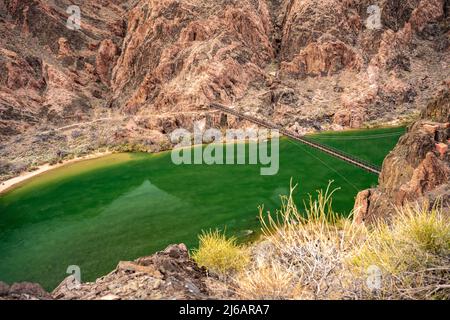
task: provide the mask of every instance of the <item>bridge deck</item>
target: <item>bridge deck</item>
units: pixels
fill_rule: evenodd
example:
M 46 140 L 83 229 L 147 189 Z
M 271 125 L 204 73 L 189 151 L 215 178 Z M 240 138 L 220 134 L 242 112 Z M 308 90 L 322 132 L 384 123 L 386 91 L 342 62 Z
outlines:
M 274 124 L 257 118 L 252 116 L 243 114 L 226 106 L 216 103 L 211 103 L 210 107 L 231 115 L 235 116 L 248 121 L 269 129 L 273 129 L 277 130 L 282 134 L 292 139 L 300 142 L 311 147 L 319 150 L 332 156 L 372 173 L 379 175 L 381 172 L 381 168 L 377 166 L 357 158 L 356 157 L 343 152 L 340 150 L 322 144 L 307 138 L 307 137 L 299 135 L 293 132 L 291 132 L 279 126 Z

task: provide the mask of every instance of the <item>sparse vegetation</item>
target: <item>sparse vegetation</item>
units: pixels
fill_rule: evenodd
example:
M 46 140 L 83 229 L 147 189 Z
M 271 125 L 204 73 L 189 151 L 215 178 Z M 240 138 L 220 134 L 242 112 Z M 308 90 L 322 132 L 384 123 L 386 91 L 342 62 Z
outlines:
M 416 298 L 420 299 L 429 298 L 450 298 L 450 225 L 448 217 L 444 215 L 437 206 L 430 210 L 427 204 L 412 206 L 407 206 L 399 209 L 391 224 L 381 223 L 374 227 L 368 238 L 361 247 L 354 249 L 352 256 L 352 263 L 362 271 L 373 265 L 379 267 L 383 274 L 383 285 L 379 293 L 380 297 L 389 298 Z
M 214 231 L 207 231 L 202 233 L 199 237 L 199 248 L 193 251 L 192 257 L 200 266 L 204 266 L 210 271 L 220 275 L 232 274 L 242 270 L 247 264 L 249 260 L 248 250 L 244 247 L 237 244 L 237 240 L 233 237 L 227 238 L 225 234 L 220 232 L 218 229 Z
M 149 152 L 149 147 L 139 143 L 124 143 L 112 147 L 112 149 L 116 152 L 122 153 L 129 152 L 142 152 L 144 153 Z
M 283 297 L 272 296 L 276 299 L 280 298 L 289 299 L 317 299 L 340 298 L 348 297 L 344 283 L 350 276 L 346 271 L 345 260 L 350 251 L 365 235 L 364 228 L 352 224 L 350 220 L 342 217 L 332 210 L 332 195 L 338 189 L 330 190 L 331 183 L 325 191 L 319 191 L 317 199 L 310 198 L 309 202 L 305 205 L 305 212 L 299 211 L 293 200 L 293 192 L 295 187 L 291 186 L 290 195 L 282 197 L 282 207 L 273 215 L 269 213 L 265 217 L 262 208 L 260 212 L 265 250 L 260 250 L 257 245 L 254 251 L 255 261 L 251 266 L 252 272 L 248 274 L 254 278 L 259 272 L 268 273 L 267 268 L 271 269 L 270 273 L 276 278 L 284 277 L 279 273 L 290 275 L 290 284 L 286 286 L 294 289 L 288 290 Z M 253 291 L 257 294 L 253 298 L 259 298 L 257 291 L 248 286 L 248 281 L 245 275 L 237 281 L 237 291 L 240 296 L 252 298 L 248 293 Z
M 221 274 L 227 274 L 234 287 L 238 297 L 246 299 L 450 299 L 450 225 L 448 217 L 437 207 L 430 210 L 426 203 L 422 206 L 406 206 L 397 210 L 397 215 L 389 222 L 381 221 L 375 226 L 366 226 L 354 224 L 350 219 L 342 217 L 332 210 L 332 198 L 337 189 L 331 190 L 331 183 L 325 191 L 318 191 L 317 199 L 310 198 L 303 211 L 299 211 L 293 200 L 293 185 L 289 196 L 282 197 L 282 207 L 274 214 L 261 212 L 262 234 L 261 240 L 250 248 L 251 261 L 228 273 L 230 269 L 225 267 L 235 264 L 237 254 L 223 253 L 232 251 L 220 249 L 224 247 L 232 247 L 234 252 L 239 252 L 244 249 L 238 247 L 235 242 L 218 233 L 206 233 L 201 236 L 200 250 L 208 253 L 208 259 L 199 259 L 198 252 L 195 258 L 208 268 L 220 268 Z M 373 268 L 380 271 L 379 283 L 372 286 L 368 285 L 369 275 Z

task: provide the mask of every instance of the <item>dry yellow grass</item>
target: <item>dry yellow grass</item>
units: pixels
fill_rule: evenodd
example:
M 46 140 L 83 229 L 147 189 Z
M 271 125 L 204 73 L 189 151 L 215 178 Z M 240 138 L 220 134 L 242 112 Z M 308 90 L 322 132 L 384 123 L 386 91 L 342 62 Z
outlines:
M 240 271 L 246 266 L 249 261 L 249 257 L 248 250 L 244 247 L 237 244 L 236 238 L 232 237 L 228 238 L 218 230 L 213 231 L 207 231 L 202 233 L 199 237 L 199 248 L 192 253 L 192 257 L 197 264 L 206 268 L 210 271 L 219 275 L 224 275 Z
M 361 246 L 354 249 L 349 263 L 360 270 L 366 270 L 371 266 L 377 266 L 383 274 L 382 285 L 378 293 L 379 297 L 399 299 L 429 299 L 450 298 L 450 224 L 449 217 L 444 215 L 437 206 L 429 210 L 429 205 L 427 203 L 420 205 L 410 205 L 397 209 L 397 213 L 390 224 L 381 222 L 372 229 L 369 237 Z
M 344 289 L 345 273 L 344 262 L 347 255 L 358 241 L 365 236 L 365 228 L 353 225 L 349 219 L 342 217 L 332 210 L 332 196 L 338 189 L 331 190 L 331 182 L 325 191 L 318 191 L 317 199 L 310 198 L 303 212 L 298 209 L 293 200 L 293 193 L 296 187 L 291 185 L 290 195 L 281 197 L 282 207 L 273 215 L 269 213 L 266 216 L 261 208 L 260 213 L 260 219 L 262 224 L 263 240 L 266 244 L 264 250 L 254 250 L 254 257 L 250 275 L 254 277 L 259 272 L 268 273 L 267 269 L 271 270 L 274 278 L 291 278 L 291 283 L 285 288 L 296 288 L 292 291 L 285 290 L 284 299 L 313 299 L 344 298 L 346 294 Z M 244 277 L 239 278 L 240 294 L 248 298 L 247 282 Z M 278 273 L 287 273 L 290 277 L 285 277 Z M 266 286 L 271 282 L 267 281 Z
M 275 262 L 258 268 L 250 268 L 241 273 L 236 280 L 239 286 L 238 291 L 241 298 L 245 299 L 268 300 L 301 299 L 303 291 L 300 285 L 300 282 L 296 281 L 296 276 L 282 265 Z
M 310 198 L 303 211 L 299 210 L 293 200 L 293 192 L 296 187 L 291 185 L 290 195 L 281 197 L 282 207 L 275 214 L 260 212 L 262 228 L 262 236 L 260 241 L 248 248 L 237 245 L 234 238 L 228 239 L 218 231 L 205 233 L 200 238 L 200 246 L 198 251 L 194 252 L 194 259 L 201 265 L 227 278 L 232 284 L 237 296 L 246 299 L 450 299 L 450 220 L 437 206 L 430 210 L 428 205 L 418 206 L 405 206 L 398 209 L 391 222 L 381 221 L 377 225 L 368 227 L 352 223 L 351 219 L 341 217 L 332 210 L 332 196 L 337 189 L 331 191 L 331 183 L 325 191 L 319 191 L 316 199 Z

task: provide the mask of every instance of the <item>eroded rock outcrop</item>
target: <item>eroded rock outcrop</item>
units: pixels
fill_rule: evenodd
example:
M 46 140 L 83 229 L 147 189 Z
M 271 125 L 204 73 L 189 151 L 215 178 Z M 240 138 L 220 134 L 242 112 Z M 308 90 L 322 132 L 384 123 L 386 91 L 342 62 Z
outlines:
M 108 88 L 101 84 L 109 81 L 108 69 L 114 64 L 111 48 L 121 47 L 122 39 L 112 26 L 125 23 L 123 16 L 128 8 L 126 1 L 120 6 L 121 1 L 101 1 L 94 4 L 83 1 L 58 1 L 56 5 L 47 1 L 15 1 L 3 0 L 0 5 L 0 29 L 3 35 L 0 41 L 0 70 L 6 70 L 0 74 L 0 107 L 2 126 L 14 128 L 20 133 L 37 126 L 59 126 L 94 117 L 94 109 L 100 111 L 104 103 L 99 98 L 108 96 Z M 72 5 L 78 5 L 81 9 L 81 30 L 70 30 L 67 25 L 70 14 L 67 9 Z M 2 112 L 13 109 L 17 116 L 4 117 Z M 31 114 L 34 121 L 19 118 L 22 113 Z M 5 140 L 9 135 L 1 134 L 0 139 Z
M 450 92 L 448 84 L 422 113 L 421 119 L 409 127 L 408 133 L 401 138 L 397 146 L 385 159 L 378 187 L 373 189 L 362 191 L 357 197 L 355 205 L 355 220 L 359 223 L 365 222 L 370 223 L 380 218 L 385 218 L 395 213 L 395 208 L 413 202 L 428 202 L 430 206 L 438 201 L 446 208 L 450 208 L 450 154 L 449 150 L 450 140 Z
M 273 117 L 281 123 L 289 123 L 286 118 L 292 118 L 299 123 L 311 123 L 314 118 L 319 120 L 321 129 L 359 128 L 365 124 L 396 121 L 412 115 L 432 96 L 434 88 L 449 77 L 438 68 L 444 67 L 441 62 L 449 60 L 448 52 L 448 3 L 442 0 L 381 1 L 377 2 L 351 0 L 347 1 L 328 0 L 319 2 L 313 1 L 294 0 L 281 2 L 283 6 L 278 21 L 281 30 L 280 69 L 278 88 L 287 87 L 294 89 L 297 99 L 289 104 L 276 103 Z M 428 57 L 428 72 L 423 68 L 424 56 Z M 439 74 L 438 78 L 430 75 L 432 69 L 434 75 Z
M 129 14 L 127 35 L 124 42 L 123 53 L 114 69 L 113 88 L 115 95 L 115 104 L 125 112 L 135 114 L 192 111 L 207 107 L 210 101 L 217 100 L 228 103 L 241 98 L 247 91 L 250 84 L 257 80 L 262 81 L 264 77 L 262 68 L 274 57 L 270 41 L 271 25 L 266 2 L 262 0 L 254 1 L 208 1 L 198 0 L 189 2 L 170 0 L 162 1 L 147 1 L 139 3 Z
M 44 290 L 39 284 L 26 282 L 15 283 L 10 286 L 5 283 L 0 281 L 0 300 L 50 300 L 52 299 L 51 295 Z
M 220 299 L 233 298 L 233 293 L 229 286 L 215 277 L 208 275 L 206 269 L 198 267 L 196 263 L 190 258 L 187 247 L 183 244 L 168 246 L 165 250 L 146 257 L 139 258 L 134 261 L 123 261 L 119 263 L 115 270 L 91 283 L 79 283 L 73 275 L 66 278 L 52 293 L 48 293 L 38 284 L 25 282 L 8 285 L 0 281 L 0 300 L 161 300 L 189 300 Z
M 67 278 L 52 292 L 53 299 L 114 300 L 131 300 L 135 299 L 144 300 L 169 299 L 203 299 L 214 298 L 217 293 L 216 289 L 220 287 L 227 288 L 217 280 L 208 277 L 205 269 L 198 267 L 189 257 L 187 247 L 183 244 L 169 246 L 165 250 L 148 257 L 140 258 L 132 262 L 120 262 L 115 270 L 103 277 L 97 279 L 95 283 L 89 283 L 77 284 L 72 275 Z

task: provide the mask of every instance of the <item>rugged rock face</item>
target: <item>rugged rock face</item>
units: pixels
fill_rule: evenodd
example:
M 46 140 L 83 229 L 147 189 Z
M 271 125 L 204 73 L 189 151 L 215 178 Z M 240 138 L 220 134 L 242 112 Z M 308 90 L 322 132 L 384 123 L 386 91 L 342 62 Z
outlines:
M 318 1 L 284 1 L 284 7 L 278 22 L 281 29 L 280 68 L 278 88 L 283 87 L 293 89 L 294 97 L 287 103 L 279 102 L 274 105 L 274 117 L 286 125 L 291 125 L 290 118 L 294 118 L 302 127 L 309 127 L 316 121 L 322 129 L 339 129 L 345 127 L 356 128 L 368 123 L 385 122 L 394 121 L 414 112 L 431 95 L 433 88 L 448 76 L 439 71 L 439 65 L 444 61 L 448 61 L 448 54 L 440 49 L 448 46 L 448 19 L 444 1 L 340 1 L 336 0 Z M 441 76 L 433 79 L 429 77 L 432 69 Z M 424 66 L 424 56 L 429 58 L 430 65 Z M 440 61 L 434 58 L 436 54 L 444 58 Z M 431 34 L 426 32 L 430 29 L 435 30 Z M 378 4 L 378 8 L 370 7 Z M 378 12 L 380 19 L 376 19 Z
M 417 202 L 428 201 L 431 206 L 437 201 L 442 201 L 443 208 L 450 208 L 450 154 L 449 150 L 450 140 L 450 89 L 448 84 L 438 95 L 434 101 L 422 112 L 421 119 L 410 126 L 406 135 L 401 138 L 397 146 L 387 157 L 384 162 L 378 188 L 363 191 L 357 197 L 355 205 L 355 220 L 359 223 L 365 222 L 370 223 L 380 218 L 385 218 L 395 213 L 395 206 L 402 206 L 408 202 Z
M 208 1 L 198 0 L 189 2 L 169 0 L 162 1 L 141 1 L 129 14 L 127 35 L 124 42 L 123 53 L 114 69 L 113 86 L 115 93 L 115 103 L 127 113 L 146 113 L 178 111 L 194 111 L 207 106 L 210 101 L 217 100 L 228 103 L 241 98 L 246 92 L 250 83 L 263 80 L 263 68 L 274 56 L 270 41 L 271 27 L 269 12 L 265 1 Z
M 91 143 L 87 142 L 98 140 L 87 134 L 74 134 L 70 131 L 59 134 L 52 129 L 76 123 L 88 121 L 107 116 L 108 110 L 105 106 L 110 89 L 105 84 L 120 51 L 126 23 L 124 17 L 132 1 L 98 1 L 94 2 L 61 0 L 51 2 L 43 0 L 0 0 L 0 28 L 2 35 L 0 42 L 0 151 L 2 176 L 6 174 L 5 178 L 16 174 L 32 165 L 50 161 L 58 154 L 89 152 Z M 81 30 L 72 30 L 67 27 L 68 20 L 72 13 L 68 8 L 72 5 L 78 5 L 81 9 Z M 93 135 L 100 135 L 102 131 L 100 127 Z M 110 47 L 118 48 L 116 52 L 111 51 Z M 76 139 L 86 140 L 75 142 Z
M 416 114 L 438 85 L 448 78 L 449 50 L 449 1 L 439 0 L 378 1 L 358 0 L 213 0 L 142 0 L 62 1 L 26 0 L 22 1 L 0 0 L 0 7 L 0 114 L 0 173 L 3 180 L 33 165 L 58 160 L 64 156 L 85 154 L 104 147 L 136 147 L 149 152 L 172 147 L 167 134 L 178 127 L 191 128 L 194 121 L 201 120 L 211 127 L 228 127 L 249 125 L 207 109 L 211 100 L 235 106 L 241 110 L 263 117 L 300 133 L 317 130 L 351 128 L 378 123 L 399 122 Z M 78 5 L 81 11 L 81 30 L 72 30 L 66 26 L 72 13 L 66 9 L 71 5 Z
M 201 299 L 214 298 L 215 294 L 221 292 L 219 288 L 227 288 L 218 281 L 208 277 L 205 269 L 200 269 L 189 257 L 187 247 L 183 244 L 169 246 L 163 251 L 148 257 L 140 258 L 132 262 L 120 262 L 115 270 L 103 277 L 98 279 L 95 283 L 77 284 L 72 275 L 65 279 L 52 293 L 53 299 L 114 300 L 124 299 L 129 300 L 138 299 L 142 300 L 169 299 Z
M 39 284 L 27 283 L 17 283 L 10 286 L 0 281 L 0 300 L 86 300 L 157 300 L 161 299 L 168 300 L 194 300 L 231 298 L 233 294 L 228 286 L 216 278 L 208 276 L 205 268 L 200 268 L 189 257 L 188 250 L 184 244 L 168 246 L 165 250 L 151 256 L 140 258 L 131 262 L 120 262 L 115 270 L 91 283 L 78 283 L 72 275 L 68 277 L 51 293 L 47 293 Z
M 108 70 L 104 70 L 105 54 L 105 42 L 114 47 L 121 45 L 125 22 L 123 17 L 127 9 L 127 5 L 119 6 L 120 1 L 102 1 L 95 4 L 89 4 L 84 1 L 58 1 L 58 5 L 50 4 L 46 1 L 16 1 L 2 0 L 0 4 L 0 26 L 3 36 L 0 42 L 0 67 L 2 71 L 0 81 L 0 103 L 2 114 L 2 123 L 4 128 L 22 129 L 20 125 L 30 126 L 47 122 L 58 126 L 78 120 L 92 118 L 94 109 L 102 107 L 103 103 L 101 98 L 107 94 L 108 90 L 101 82 Z M 66 25 L 70 14 L 65 11 L 73 4 L 78 5 L 83 9 L 81 30 L 70 30 Z M 113 64 L 113 57 L 108 57 L 109 69 Z M 30 114 L 27 119 L 20 114 Z M 0 136 L 3 140 L 6 134 Z
M 44 290 L 39 284 L 24 282 L 20 283 L 16 283 L 10 286 L 4 283 L 5 282 L 0 282 L 0 300 L 48 300 L 52 299 L 51 295 Z

